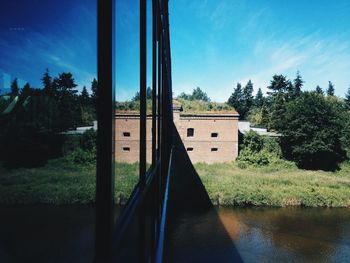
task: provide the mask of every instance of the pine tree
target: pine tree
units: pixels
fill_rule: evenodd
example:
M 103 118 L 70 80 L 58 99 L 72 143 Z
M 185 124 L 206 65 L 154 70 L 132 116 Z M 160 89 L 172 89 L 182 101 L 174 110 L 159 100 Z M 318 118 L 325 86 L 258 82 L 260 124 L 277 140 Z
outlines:
M 272 91 L 267 93 L 273 97 L 274 97 L 279 94 L 285 94 L 289 92 L 290 86 L 290 82 L 291 81 L 287 80 L 286 76 L 282 75 L 274 75 L 272 80 L 271 80 L 270 84 L 267 88 Z
M 299 71 L 297 71 L 297 73 L 296 77 L 293 81 L 293 88 L 291 96 L 292 99 L 294 99 L 300 96 L 304 81 L 303 81 Z
M 80 97 L 81 103 L 85 106 L 87 106 L 89 103 L 90 97 L 88 92 L 86 86 L 83 86 L 83 87 Z
M 345 95 L 345 101 L 348 107 L 350 108 L 350 87 L 349 87 L 346 94 Z
M 316 87 L 316 91 L 315 89 L 316 93 L 323 95 L 324 95 L 324 93 L 322 89 L 318 84 Z
M 253 92 L 253 83 L 249 80 L 243 90 L 243 103 L 242 108 L 240 114 L 242 119 L 246 119 L 247 116 L 249 111 L 253 105 L 254 101 Z
M 243 97 L 244 99 L 242 88 L 240 83 L 237 83 L 237 85 L 233 92 L 229 98 L 227 102 L 230 106 L 234 107 L 236 111 L 240 114 L 244 111 L 242 111 L 243 107 Z
M 264 98 L 261 88 L 259 88 L 257 93 L 255 97 L 254 104 L 257 107 L 262 107 L 264 104 Z
M 28 96 L 29 96 L 31 92 L 31 88 L 29 83 L 27 82 L 24 86 L 21 92 L 21 94 Z
M 11 97 L 15 97 L 19 95 L 19 90 L 17 78 L 16 78 L 12 81 L 11 86 L 11 90 L 10 95 Z
M 54 95 L 53 92 L 54 94 L 53 87 L 52 78 L 49 73 L 49 70 L 48 67 L 43 75 L 42 79 L 41 79 L 44 86 L 44 89 L 43 87 L 44 93 L 45 93 L 49 95 Z
M 327 91 L 327 95 L 330 96 L 334 96 L 334 93 L 335 91 L 333 83 L 330 81 L 329 82 L 329 83 Z

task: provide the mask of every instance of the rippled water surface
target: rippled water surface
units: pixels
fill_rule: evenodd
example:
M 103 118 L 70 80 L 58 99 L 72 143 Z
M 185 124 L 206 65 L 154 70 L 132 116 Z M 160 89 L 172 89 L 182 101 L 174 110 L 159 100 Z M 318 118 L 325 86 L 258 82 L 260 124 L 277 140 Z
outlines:
M 200 214 L 183 214 L 176 223 L 169 227 L 167 242 L 166 262 L 230 262 L 234 261 L 249 262 L 350 262 L 350 209 L 277 208 L 217 208 L 214 210 Z M 24 207 L 0 208 L 0 262 L 92 262 L 94 245 L 94 208 L 86 206 L 45 207 Z
M 350 262 L 350 209 L 282 208 L 217 208 L 213 211 L 199 215 L 182 215 L 179 223 L 173 226 L 169 238 L 167 259 L 172 262 L 185 262 L 189 259 L 193 262 L 205 261 L 209 262 L 217 259 L 221 262 L 232 260 L 244 262 Z M 201 250 L 203 256 L 199 255 Z

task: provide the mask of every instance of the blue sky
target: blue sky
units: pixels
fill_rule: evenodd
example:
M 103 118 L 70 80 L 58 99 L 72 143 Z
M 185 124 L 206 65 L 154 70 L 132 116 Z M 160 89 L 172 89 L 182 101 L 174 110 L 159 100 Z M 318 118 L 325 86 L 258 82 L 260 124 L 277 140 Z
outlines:
M 226 101 L 238 81 L 244 85 L 251 78 L 256 91 L 260 86 L 264 92 L 273 74 L 284 74 L 293 79 L 297 70 L 301 72 L 307 90 L 314 89 L 318 84 L 325 90 L 329 79 L 334 83 L 337 95 L 343 96 L 350 84 L 350 2 L 346 0 L 329 1 L 321 0 L 295 1 L 279 0 L 170 0 L 170 21 L 174 96 L 184 92 L 190 92 L 199 85 L 214 101 Z M 28 81 L 35 86 L 40 86 L 40 77 L 47 66 L 54 75 L 63 71 L 72 71 L 79 86 L 90 85 L 91 79 L 96 76 L 96 5 L 95 0 L 56 1 L 32 0 L 30 7 L 27 0 L 2 0 L 0 11 L 0 70 Z M 139 21 L 138 0 L 117 0 L 116 55 L 116 87 L 117 100 L 130 99 L 139 87 L 139 67 L 138 58 L 139 54 L 138 31 Z M 149 55 L 148 68 L 150 73 L 151 67 Z M 152 33 L 148 29 L 149 41 Z M 148 9 L 150 18 L 150 0 Z M 151 80 L 148 74 L 149 85 Z

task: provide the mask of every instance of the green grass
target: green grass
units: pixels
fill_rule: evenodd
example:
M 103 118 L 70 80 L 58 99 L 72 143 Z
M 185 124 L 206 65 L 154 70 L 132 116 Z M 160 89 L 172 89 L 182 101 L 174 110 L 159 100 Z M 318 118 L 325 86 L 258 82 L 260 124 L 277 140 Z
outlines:
M 250 167 L 243 169 L 238 167 L 237 163 L 226 163 L 222 164 L 196 164 L 195 167 L 213 203 L 217 205 L 230 205 L 279 206 L 287 206 L 291 205 L 313 207 L 350 207 L 350 164 L 343 164 L 340 171 L 336 172 L 314 171 L 301 170 L 294 167 L 267 166 L 258 168 Z M 26 168 L 10 169 L 0 168 L 0 204 L 4 205 L 27 204 L 87 204 L 95 202 L 95 166 L 79 166 L 70 164 L 61 159 L 49 161 L 46 166 L 38 168 Z M 115 201 L 119 204 L 126 202 L 138 180 L 138 164 L 117 163 L 115 167 L 116 174 L 115 187 Z
M 4 205 L 25 204 L 87 204 L 95 202 L 95 193 L 96 173 L 95 166 L 79 166 L 70 164 L 61 159 L 57 159 L 49 162 L 46 166 L 38 168 L 29 168 L 7 169 L 0 167 L 0 204 Z M 120 163 L 115 166 L 116 176 L 115 185 L 115 199 L 117 204 L 125 203 L 134 187 L 138 178 L 138 164 L 128 164 Z
M 350 164 L 344 164 L 339 172 L 312 171 L 274 166 L 270 166 L 257 168 L 251 167 L 244 169 L 239 168 L 237 163 L 226 163 L 224 164 L 197 164 L 195 167 L 213 203 L 217 205 L 234 205 L 244 206 L 248 205 L 257 206 L 295 206 L 318 207 L 350 207 Z

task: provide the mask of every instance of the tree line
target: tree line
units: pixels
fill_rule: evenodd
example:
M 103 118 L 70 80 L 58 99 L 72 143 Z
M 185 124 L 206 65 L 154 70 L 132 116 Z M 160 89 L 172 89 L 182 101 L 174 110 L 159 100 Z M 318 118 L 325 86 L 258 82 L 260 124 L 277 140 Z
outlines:
M 1 126 L 0 135 L 0 158 L 6 163 L 15 165 L 24 162 L 30 165 L 36 163 L 40 164 L 47 159 L 60 154 L 62 144 L 64 143 L 62 132 L 74 129 L 79 126 L 91 125 L 96 118 L 96 112 L 97 90 L 98 82 L 94 78 L 91 83 L 91 95 L 85 86 L 79 92 L 73 75 L 69 72 L 64 72 L 59 74 L 55 77 L 51 76 L 49 70 L 46 70 L 42 76 L 42 88 L 32 88 L 28 82 L 20 89 L 17 78 L 12 81 L 10 92 L 4 96 L 0 97 L 0 121 Z M 12 102 L 17 100 L 17 102 L 10 111 L 5 114 L 1 114 Z
M 304 81 L 298 71 L 294 80 L 289 80 L 285 75 L 274 75 L 268 87 L 268 91 L 265 97 L 259 87 L 255 96 L 253 96 L 253 84 L 250 80 L 243 88 L 239 82 L 227 102 L 239 112 L 241 119 L 245 119 L 251 121 L 252 125 L 265 127 L 281 134 L 281 144 L 283 155 L 286 159 L 294 161 L 299 167 L 304 168 L 333 170 L 337 168 L 339 163 L 347 159 L 350 147 L 350 88 L 343 99 L 335 96 L 335 89 L 333 84 L 330 80 L 325 94 L 319 85 L 312 91 L 303 91 Z

